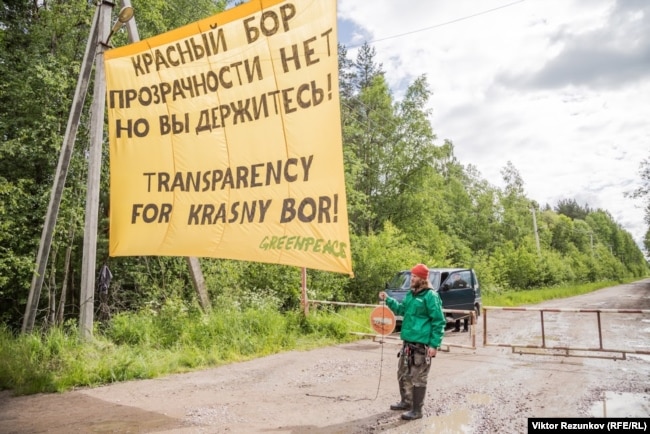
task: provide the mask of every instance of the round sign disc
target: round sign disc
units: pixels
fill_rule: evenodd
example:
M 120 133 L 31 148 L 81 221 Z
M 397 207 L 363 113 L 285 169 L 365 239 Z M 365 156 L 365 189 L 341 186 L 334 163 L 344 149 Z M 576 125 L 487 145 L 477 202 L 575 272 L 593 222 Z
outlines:
M 395 317 L 392 311 L 387 307 L 382 305 L 377 307 L 371 312 L 370 319 L 371 325 L 375 332 L 381 335 L 386 335 L 390 334 L 394 331 L 396 323 Z

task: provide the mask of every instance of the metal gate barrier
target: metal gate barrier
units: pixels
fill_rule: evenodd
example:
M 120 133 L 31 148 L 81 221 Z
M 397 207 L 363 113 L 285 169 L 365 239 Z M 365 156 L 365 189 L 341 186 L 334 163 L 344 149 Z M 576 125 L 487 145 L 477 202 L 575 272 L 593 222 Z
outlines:
M 467 332 L 469 344 L 453 343 L 442 341 L 441 350 L 449 352 L 451 347 L 472 349 L 476 349 L 476 312 L 472 310 L 465 310 L 443 309 L 443 313 L 462 314 L 461 319 L 468 317 L 469 321 L 469 334 Z M 308 300 L 307 305 L 312 304 L 333 305 L 355 307 L 377 307 L 381 305 L 373 304 L 328 301 L 318 300 Z M 371 337 L 375 341 L 383 342 L 394 341 L 397 343 L 401 343 L 399 336 L 389 335 L 380 335 L 375 333 L 357 332 L 350 333 L 359 336 Z M 309 309 L 307 307 L 304 311 L 308 313 Z
M 507 347 L 511 348 L 513 353 L 524 354 L 540 354 L 562 356 L 585 357 L 615 359 L 626 359 L 628 354 L 650 355 L 650 349 L 624 349 L 608 347 L 603 341 L 601 314 L 631 314 L 650 315 L 650 310 L 638 309 L 596 309 L 562 308 L 507 307 L 482 306 L 483 322 L 482 326 L 483 340 L 483 346 Z M 574 346 L 552 345 L 547 344 L 544 313 L 563 313 L 561 312 L 578 313 L 591 313 L 596 315 L 596 322 L 598 334 L 598 346 Z M 537 345 L 496 342 L 491 342 L 487 339 L 489 334 L 488 325 L 488 311 L 539 312 L 541 331 L 541 344 Z M 455 343 L 443 340 L 441 350 L 448 351 L 452 347 L 476 349 L 477 320 L 476 312 L 469 310 L 457 310 L 443 309 L 443 312 L 466 315 L 469 319 L 469 344 Z M 367 304 L 325 301 L 321 300 L 309 300 L 306 305 L 315 304 L 363 307 L 375 307 L 380 306 L 375 304 Z M 352 334 L 372 337 L 374 341 L 384 342 L 393 340 L 397 343 L 401 341 L 398 336 L 390 335 L 386 336 L 372 333 L 358 332 L 352 332 Z
M 568 308 L 544 308 L 522 307 L 505 307 L 483 306 L 483 346 L 489 346 L 510 347 L 514 353 L 539 354 L 581 357 L 606 358 L 619 359 L 614 353 L 621 353 L 621 359 L 625 360 L 627 354 L 637 354 L 650 355 L 650 348 L 637 350 L 631 349 L 617 349 L 607 347 L 603 342 L 601 314 L 635 314 L 650 315 L 650 310 L 636 309 L 590 309 Z M 596 315 L 599 345 L 597 347 L 559 346 L 548 345 L 545 328 L 544 313 L 560 313 L 560 312 L 583 313 L 592 313 Z M 488 342 L 488 312 L 497 310 L 506 311 L 539 312 L 541 325 L 541 344 L 537 345 Z M 591 352 L 596 353 L 591 356 Z M 574 353 L 579 351 L 581 354 Z

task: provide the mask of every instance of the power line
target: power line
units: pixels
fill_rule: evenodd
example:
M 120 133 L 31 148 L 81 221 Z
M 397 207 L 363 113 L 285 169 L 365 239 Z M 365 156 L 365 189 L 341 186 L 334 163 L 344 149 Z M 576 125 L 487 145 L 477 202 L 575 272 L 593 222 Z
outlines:
M 517 0 L 517 1 L 507 4 L 473 14 L 465 16 L 442 23 L 437 24 L 432 26 L 419 29 L 404 33 L 373 40 L 367 43 L 375 43 L 397 38 L 421 32 L 441 27 L 462 21 L 479 16 L 483 15 L 521 3 L 527 0 Z M 361 46 L 363 44 L 359 44 L 355 45 L 351 45 L 350 47 L 353 48 Z

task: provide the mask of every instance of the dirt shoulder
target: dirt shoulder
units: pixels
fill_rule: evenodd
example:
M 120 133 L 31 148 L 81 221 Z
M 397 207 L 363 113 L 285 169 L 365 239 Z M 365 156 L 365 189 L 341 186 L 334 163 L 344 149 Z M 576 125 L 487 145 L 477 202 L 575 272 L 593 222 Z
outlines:
M 526 433 L 527 417 L 585 417 L 602 415 L 627 417 L 650 416 L 650 356 L 630 354 L 623 360 L 513 353 L 510 347 L 483 346 L 483 333 L 477 326 L 476 349 L 452 347 L 434 359 L 424 408 L 425 418 L 411 422 L 401 421 L 399 412 L 390 411 L 387 407 L 398 399 L 396 372 L 398 340 L 391 339 L 381 343 L 366 339 L 354 343 L 302 352 L 294 351 L 208 370 L 62 393 L 14 397 L 7 391 L 0 393 L 0 431 L 7 433 L 371 433 L 379 432 L 394 433 L 456 432 L 461 433 Z M 639 282 L 608 288 L 583 296 L 544 303 L 536 307 L 610 309 L 650 309 L 650 278 Z M 548 313 L 543 320 L 546 345 L 594 348 L 600 345 L 595 313 Z M 639 351 L 650 349 L 650 315 L 619 314 L 601 314 L 603 348 Z M 488 311 L 488 342 L 533 345 L 541 343 L 540 312 Z M 466 345 L 471 342 L 469 334 L 448 332 L 443 343 Z

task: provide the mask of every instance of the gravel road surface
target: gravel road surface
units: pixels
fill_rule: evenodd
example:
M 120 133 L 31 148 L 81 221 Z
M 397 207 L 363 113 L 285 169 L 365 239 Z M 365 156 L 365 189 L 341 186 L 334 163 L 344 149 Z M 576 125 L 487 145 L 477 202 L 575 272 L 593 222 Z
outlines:
M 422 419 L 410 422 L 401 421 L 399 412 L 389 410 L 389 405 L 399 399 L 396 376 L 397 353 L 400 345 L 396 335 L 381 340 L 368 338 L 352 343 L 303 352 L 294 351 L 206 370 L 154 379 L 128 382 L 64 393 L 13 397 L 9 391 L 0 392 L 0 433 L 67 433 L 317 433 L 526 433 L 528 417 L 650 417 L 650 354 L 650 329 L 650 314 L 610 313 L 544 312 L 543 321 L 545 346 L 614 349 L 622 352 L 590 351 L 567 355 L 553 355 L 530 348 L 522 355 L 508 345 L 542 345 L 542 315 L 537 311 L 487 310 L 475 328 L 475 348 L 471 348 L 472 334 L 447 332 L 443 343 L 450 346 L 433 360 Z M 650 278 L 638 282 L 607 288 L 582 296 L 550 301 L 530 307 L 538 308 L 611 309 L 650 309 Z M 505 346 L 483 346 L 483 320 L 487 316 L 487 343 Z

